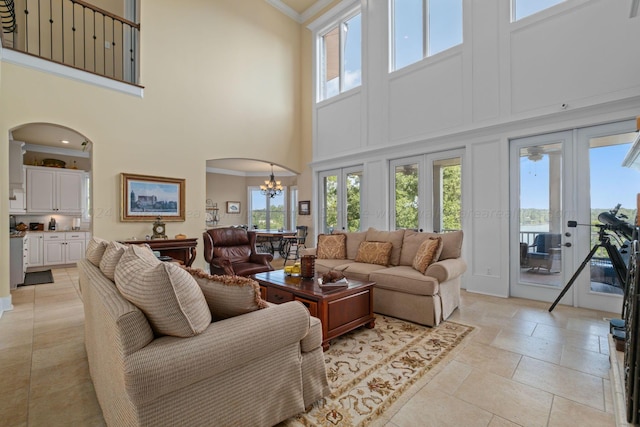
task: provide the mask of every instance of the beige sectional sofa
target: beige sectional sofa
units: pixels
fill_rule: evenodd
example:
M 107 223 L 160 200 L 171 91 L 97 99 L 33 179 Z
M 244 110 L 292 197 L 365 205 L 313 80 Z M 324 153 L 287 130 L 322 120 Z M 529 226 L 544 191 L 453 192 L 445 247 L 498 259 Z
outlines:
M 88 246 L 87 258 L 78 263 L 80 287 L 85 311 L 85 341 L 91 377 L 106 421 L 109 426 L 271 426 L 299 413 L 329 392 L 321 344 L 322 334 L 319 320 L 310 316 L 306 308 L 297 301 L 273 306 L 260 301 L 258 284 L 249 279 L 232 276 L 210 276 L 200 270 L 185 269 L 174 263 L 163 263 L 155 259 L 150 249 L 139 246 L 122 247 L 114 242 L 105 242 L 94 238 Z
M 316 255 L 315 266 L 316 272 L 320 274 L 333 270 L 342 272 L 347 279 L 376 282 L 373 293 L 374 312 L 395 317 L 430 326 L 435 326 L 450 316 L 459 305 L 461 277 L 466 270 L 466 263 L 461 257 L 462 231 L 438 234 L 434 233 L 423 233 L 410 230 L 382 231 L 371 228 L 367 231 L 340 233 L 346 235 L 346 246 L 343 257 L 336 254 L 323 257 L 318 248 L 308 248 L 303 251 L 303 255 Z M 392 246 L 387 266 L 375 263 L 358 262 L 358 252 L 363 242 L 390 242 Z M 417 252 L 425 240 L 439 237 L 442 239 L 441 252 L 436 261 L 430 264 L 423 273 L 413 267 Z M 319 235 L 320 242 L 323 235 Z

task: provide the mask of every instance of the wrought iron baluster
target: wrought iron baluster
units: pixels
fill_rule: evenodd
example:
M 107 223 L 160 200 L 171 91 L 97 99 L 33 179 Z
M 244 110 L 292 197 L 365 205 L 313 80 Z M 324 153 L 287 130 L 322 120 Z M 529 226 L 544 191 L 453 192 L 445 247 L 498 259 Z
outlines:
M 42 57 L 41 50 L 42 37 L 41 34 L 41 22 L 40 24 L 41 18 L 41 4 L 42 3 L 38 2 L 38 55 Z
M 50 59 L 54 60 L 53 55 L 53 29 L 52 8 L 52 0 L 49 0 L 49 17 L 50 37 Z
M 72 62 L 75 67 L 76 65 L 76 32 L 75 13 L 76 7 L 75 3 L 72 2 L 72 50 L 73 48 L 72 57 Z
M 64 35 L 65 31 L 64 20 L 64 2 L 62 1 L 60 2 L 61 24 L 61 41 L 62 39 L 61 54 L 62 55 L 61 62 L 65 64 L 65 39 Z
M 28 6 L 28 0 L 25 0 L 25 11 L 24 9 L 25 17 L 25 32 L 24 30 L 25 36 L 25 50 L 27 53 L 29 48 L 28 37 L 29 32 L 28 29 L 28 17 L 29 13 Z
M 116 22 L 113 18 L 112 21 L 112 36 L 111 40 L 112 46 L 112 55 L 113 73 L 113 77 L 116 77 L 116 69 L 115 52 L 115 48 L 116 44 L 115 39 L 115 30 Z
M 96 15 L 95 11 L 92 10 L 93 20 L 93 72 L 97 72 L 96 51 L 96 38 L 97 40 L 96 33 Z

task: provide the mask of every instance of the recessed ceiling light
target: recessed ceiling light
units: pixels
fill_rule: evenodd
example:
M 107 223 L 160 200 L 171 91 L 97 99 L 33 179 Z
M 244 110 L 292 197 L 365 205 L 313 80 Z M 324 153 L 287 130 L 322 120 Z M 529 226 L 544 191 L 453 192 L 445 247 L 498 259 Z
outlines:
M 61 140 L 61 143 L 65 144 L 69 144 L 69 141 L 67 140 Z

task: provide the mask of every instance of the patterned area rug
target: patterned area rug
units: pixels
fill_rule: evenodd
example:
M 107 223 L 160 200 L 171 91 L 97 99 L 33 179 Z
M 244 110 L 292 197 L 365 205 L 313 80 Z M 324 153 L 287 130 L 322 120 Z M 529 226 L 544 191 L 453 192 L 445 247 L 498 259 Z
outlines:
M 328 426 L 335 427 L 358 426 L 367 426 L 382 415 L 411 386 L 421 379 L 430 378 L 447 364 L 442 361 L 448 360 L 453 350 L 473 331 L 473 327 L 450 322 L 445 322 L 435 328 L 429 328 L 397 319 L 376 314 L 376 324 L 374 329 L 360 328 L 332 341 L 331 346 L 325 354 L 325 360 L 330 385 L 332 391 L 330 396 L 317 402 L 306 412 L 290 419 L 280 425 L 287 426 Z

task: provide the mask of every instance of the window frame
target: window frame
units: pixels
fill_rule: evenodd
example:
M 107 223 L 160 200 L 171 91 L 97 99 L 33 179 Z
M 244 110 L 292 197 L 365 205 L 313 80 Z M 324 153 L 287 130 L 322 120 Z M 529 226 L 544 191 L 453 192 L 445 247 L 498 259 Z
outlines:
M 523 16 L 517 18 L 517 10 L 516 3 L 520 0 L 510 0 L 510 13 L 511 23 L 519 22 L 530 17 L 535 16 L 541 13 L 546 13 L 546 11 L 559 6 L 567 3 L 567 0 L 560 0 L 556 3 Z
M 247 213 L 248 217 L 247 222 L 249 229 L 253 229 L 254 225 L 252 221 L 253 219 L 253 203 L 252 192 L 256 191 L 260 192 L 261 191 L 259 186 L 249 186 L 247 189 L 248 194 L 247 201 L 247 207 L 248 205 Z M 283 213 L 283 227 L 286 228 L 289 220 L 288 197 L 288 187 L 283 185 L 283 191 L 282 193 L 284 206 Z M 274 228 L 270 226 L 271 207 L 271 198 L 267 195 L 263 195 L 266 201 L 266 225 L 267 229 Z
M 364 74 L 364 46 L 365 42 L 364 31 L 365 24 L 360 1 L 352 0 L 354 1 L 344 1 L 329 12 L 307 27 L 313 32 L 314 47 L 315 51 L 314 56 L 315 61 L 314 65 L 315 97 L 317 103 L 336 98 L 342 94 L 361 88 L 363 84 Z M 343 34 L 345 22 L 358 15 L 361 17 L 360 54 L 361 61 L 360 66 L 361 81 L 359 85 L 344 90 L 344 47 L 345 47 Z M 339 87 L 337 93 L 328 97 L 326 93 L 326 82 L 324 82 L 325 70 L 324 41 L 324 36 L 337 27 L 340 29 L 339 34 Z
M 460 0 L 462 8 L 462 15 L 460 16 L 461 24 L 461 39 L 460 43 L 451 46 L 445 49 L 429 55 L 430 38 L 429 35 L 429 0 L 422 0 L 422 57 L 418 60 L 400 67 L 396 68 L 396 46 L 395 31 L 396 27 L 395 22 L 395 0 L 389 0 L 388 13 L 389 23 L 388 27 L 389 45 L 389 71 L 390 73 L 404 69 L 427 59 L 449 51 L 463 44 L 464 42 L 464 1 Z

